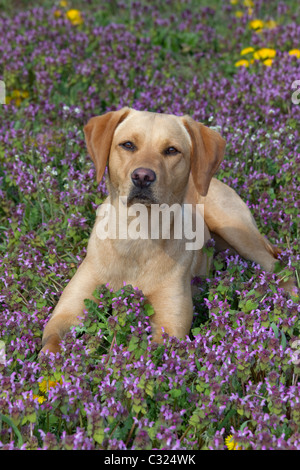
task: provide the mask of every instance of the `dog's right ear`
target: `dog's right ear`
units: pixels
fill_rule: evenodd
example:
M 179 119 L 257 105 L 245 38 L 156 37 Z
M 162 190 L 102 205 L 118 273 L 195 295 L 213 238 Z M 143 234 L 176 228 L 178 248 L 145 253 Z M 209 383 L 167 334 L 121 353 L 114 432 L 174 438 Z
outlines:
M 126 118 L 130 111 L 130 108 L 125 107 L 117 111 L 112 111 L 100 116 L 92 117 L 84 127 L 85 138 L 88 151 L 95 165 L 96 171 L 97 182 L 100 182 L 104 174 L 109 155 L 114 132 L 117 126 Z
M 195 120 L 188 116 L 183 116 L 183 123 L 189 134 L 192 142 L 191 163 L 191 171 L 194 183 L 200 195 L 206 196 L 208 191 L 211 180 L 223 159 L 225 150 L 226 141 L 222 138 L 218 132 L 207 127 L 201 123 L 196 122 Z

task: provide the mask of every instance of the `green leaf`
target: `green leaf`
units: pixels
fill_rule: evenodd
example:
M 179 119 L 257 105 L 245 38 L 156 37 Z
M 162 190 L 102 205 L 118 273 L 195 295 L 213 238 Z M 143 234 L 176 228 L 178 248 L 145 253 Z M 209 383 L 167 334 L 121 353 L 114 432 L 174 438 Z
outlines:
M 145 390 L 146 394 L 150 396 L 152 399 L 154 395 L 153 389 L 153 385 L 151 384 L 146 384 Z
M 278 274 L 279 272 L 283 270 L 283 266 L 280 261 L 277 260 L 274 265 L 274 273 Z
M 133 404 L 132 408 L 134 412 L 138 414 L 141 410 L 142 409 L 141 405 L 139 405 Z
M 133 336 L 130 341 L 128 347 L 128 351 L 132 352 L 133 351 L 137 348 L 138 341 L 139 341 L 137 337 L 135 336 Z
M 281 343 L 280 343 L 284 350 L 285 348 L 286 350 L 287 340 L 285 334 L 282 330 L 281 333 Z
M 0 421 L 2 420 L 12 428 L 18 439 L 18 447 L 20 448 L 23 444 L 23 439 L 21 434 L 18 428 L 17 427 L 10 418 L 0 413 Z
M 279 335 L 279 331 L 278 328 L 274 322 L 272 322 L 270 326 L 271 326 L 271 327 L 274 332 L 276 338 L 278 339 Z
M 201 328 L 199 327 L 195 327 L 197 328 L 193 328 L 192 331 L 193 336 L 196 336 L 201 333 Z M 199 368 L 198 370 L 200 370 Z
M 227 425 L 227 424 L 230 420 L 237 412 L 235 409 L 230 409 L 227 413 L 222 422 L 218 424 L 218 425 L 217 429 L 220 430 Z
M 199 361 L 198 360 L 196 356 L 195 359 L 195 363 L 198 371 L 202 370 L 201 369 L 201 366 Z
M 98 327 L 99 326 L 95 323 L 93 324 L 89 327 L 87 328 L 87 332 L 90 333 L 95 333 L 97 331 Z
M 119 314 L 118 321 L 119 325 L 123 327 L 126 323 L 126 319 L 120 315 Z
M 145 312 L 147 316 L 150 316 L 154 314 L 154 309 L 151 304 L 145 304 L 144 307 Z
M 249 312 L 257 308 L 257 302 L 253 302 L 253 301 L 249 299 L 248 301 L 247 299 L 246 305 L 245 303 L 244 310 L 245 312 Z
M 101 429 L 97 429 L 94 433 L 93 435 L 93 439 L 99 444 L 103 444 L 102 443 L 104 439 L 104 430 L 102 427 Z
M 24 417 L 22 421 L 22 424 L 24 424 L 28 421 L 32 423 L 36 422 L 36 413 L 34 412 L 30 414 L 25 416 Z
M 240 430 L 243 431 L 245 427 L 246 427 L 249 422 L 251 422 L 251 420 L 247 420 L 241 425 Z
M 178 398 L 177 397 L 181 396 L 181 390 L 179 389 L 173 389 L 170 391 L 170 395 L 174 398 Z

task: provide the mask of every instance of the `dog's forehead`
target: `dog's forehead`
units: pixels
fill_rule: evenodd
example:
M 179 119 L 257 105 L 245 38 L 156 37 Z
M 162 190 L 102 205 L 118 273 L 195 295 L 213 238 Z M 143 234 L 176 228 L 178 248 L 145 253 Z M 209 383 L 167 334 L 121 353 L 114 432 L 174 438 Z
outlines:
M 124 121 L 119 124 L 115 132 L 116 137 L 129 135 L 132 131 L 132 133 L 150 137 L 153 139 L 160 139 L 164 140 L 167 138 L 173 139 L 176 137 L 177 140 L 184 139 L 191 146 L 191 138 L 180 117 L 174 115 L 144 111 L 131 110 L 131 111 Z

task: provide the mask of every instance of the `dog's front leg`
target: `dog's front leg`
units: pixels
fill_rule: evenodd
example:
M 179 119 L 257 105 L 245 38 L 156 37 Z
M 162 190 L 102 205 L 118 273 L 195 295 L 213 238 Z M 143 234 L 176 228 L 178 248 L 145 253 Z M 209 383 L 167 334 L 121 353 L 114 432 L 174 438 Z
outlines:
M 193 316 L 193 306 L 190 281 L 189 282 L 181 283 L 164 286 L 147 296 L 147 298 L 153 307 L 155 314 L 150 318 L 152 329 L 152 341 L 162 343 L 163 341 L 162 335 L 163 331 L 169 335 L 177 337 L 179 339 L 185 339 L 186 335 L 188 335 L 191 327 Z
M 92 260 L 86 257 L 71 280 L 64 290 L 54 311 L 44 330 L 42 342 L 43 347 L 41 352 L 56 352 L 60 351 L 60 343 L 64 336 L 71 327 L 78 325 L 83 314 L 84 306 L 84 299 L 88 298 L 93 299 L 92 293 L 101 282 L 98 277 L 94 268 Z

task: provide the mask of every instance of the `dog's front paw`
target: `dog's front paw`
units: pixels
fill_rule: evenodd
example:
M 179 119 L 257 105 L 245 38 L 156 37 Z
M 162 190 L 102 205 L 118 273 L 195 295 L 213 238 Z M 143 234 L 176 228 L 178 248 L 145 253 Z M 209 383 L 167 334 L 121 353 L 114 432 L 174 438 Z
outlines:
M 44 344 L 40 352 L 40 354 L 42 353 L 46 354 L 47 353 L 52 353 L 56 354 L 56 353 L 61 351 L 60 342 L 61 342 L 61 338 L 57 335 L 52 335 L 44 340 L 43 339 L 43 344 Z
M 293 299 L 299 299 L 299 290 L 296 285 L 296 279 L 293 277 L 287 280 L 281 280 L 279 283 L 279 287 L 284 289 L 292 298 Z

